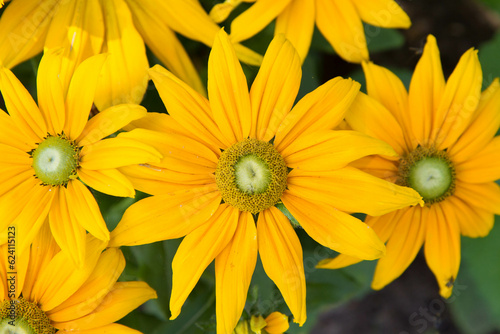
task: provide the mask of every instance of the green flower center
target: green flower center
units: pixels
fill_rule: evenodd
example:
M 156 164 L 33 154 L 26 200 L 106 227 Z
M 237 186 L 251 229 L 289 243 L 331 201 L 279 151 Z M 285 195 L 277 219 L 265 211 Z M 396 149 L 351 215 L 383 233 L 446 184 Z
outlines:
M 51 321 L 43 311 L 35 304 L 28 301 L 21 297 L 21 298 L 13 300 L 4 300 L 0 305 L 0 334 L 49 334 L 56 333 L 56 329 L 51 326 Z
M 247 211 L 255 214 L 275 205 L 280 199 L 283 192 L 286 188 L 288 170 L 284 160 L 280 153 L 276 150 L 272 144 L 262 141 L 254 139 L 246 139 L 231 146 L 221 154 L 215 173 L 216 183 L 221 193 L 222 199 L 227 203 L 243 211 Z
M 32 166 L 35 172 L 35 176 L 39 179 L 46 185 L 59 186 L 61 185 L 66 186 L 69 180 L 76 178 L 76 170 L 78 166 L 79 156 L 79 150 L 74 142 L 70 140 L 64 135 L 50 136 L 46 137 L 42 142 L 38 144 L 38 147 L 30 152 L 33 161 Z
M 446 198 L 454 193 L 455 185 L 455 169 L 453 164 L 445 151 L 439 151 L 432 147 L 426 148 L 419 146 L 413 151 L 403 156 L 400 161 L 399 170 L 399 176 L 397 184 L 410 187 L 417 191 L 428 205 L 442 201 Z

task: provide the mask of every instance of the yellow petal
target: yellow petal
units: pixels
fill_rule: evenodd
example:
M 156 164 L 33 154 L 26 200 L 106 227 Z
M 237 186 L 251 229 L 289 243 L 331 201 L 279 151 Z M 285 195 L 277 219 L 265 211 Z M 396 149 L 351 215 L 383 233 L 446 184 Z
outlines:
M 370 136 L 377 138 L 387 143 L 396 151 L 398 155 L 402 155 L 406 151 L 405 136 L 400 125 L 394 116 L 383 106 L 376 100 L 365 94 L 360 92 L 351 106 L 350 111 L 346 115 L 346 120 L 353 130 L 359 131 Z
M 472 208 L 476 208 L 483 209 L 496 214 L 500 214 L 500 186 L 494 182 L 483 183 L 477 184 L 478 183 L 457 182 L 455 186 L 455 193 L 448 199 L 453 200 L 457 197 L 464 202 L 464 204 Z
M 0 36 L 0 61 L 5 67 L 10 68 L 34 56 L 42 51 L 48 28 L 53 15 L 59 4 L 60 3 L 55 1 L 42 3 L 38 0 L 28 0 L 24 1 L 15 1 L 6 8 L 0 20 L 0 30 L 2 33 Z
M 92 107 L 97 86 L 99 75 L 107 56 L 105 55 L 97 55 L 86 60 L 79 65 L 72 78 L 69 87 L 65 103 L 67 114 L 66 124 L 64 128 L 65 133 L 73 140 L 77 139 L 81 134 L 87 123 L 89 117 L 89 113 Z
M 80 318 L 90 313 L 95 310 L 110 291 L 125 267 L 125 259 L 121 251 L 116 248 L 109 248 L 102 253 L 92 273 L 81 287 L 72 295 L 66 300 L 55 308 L 49 311 L 47 314 L 53 322 L 64 322 Z
M 58 5 L 50 24 L 44 46 L 46 50 L 56 50 L 61 52 L 59 78 L 62 84 L 63 90 L 63 95 L 66 96 L 72 77 L 79 64 L 86 59 L 101 52 L 103 42 L 105 33 L 104 21 L 100 1 L 98 0 L 76 0 L 72 1 L 58 1 Z
M 285 191 L 282 197 L 283 203 L 290 212 L 299 222 L 306 232 L 317 242 L 338 252 L 363 259 L 371 260 L 379 258 L 385 253 L 385 247 L 372 229 L 361 221 L 345 213 L 338 210 L 331 206 L 310 202 Z
M 239 220 L 239 211 L 233 207 L 223 204 L 219 208 L 207 222 L 186 236 L 177 250 L 172 263 L 173 278 L 172 279 L 172 293 L 170 301 L 171 320 L 175 319 L 180 313 L 182 305 L 198 281 L 201 275 L 205 269 L 213 260 L 229 243 L 233 237 Z
M 456 173 L 457 179 L 472 183 L 482 183 L 494 181 L 500 179 L 500 136 L 495 138 L 480 151 L 463 163 L 456 165 Z
M 50 227 L 53 235 L 60 248 L 65 252 L 67 252 L 72 262 L 71 264 L 78 267 L 82 266 L 85 258 L 85 252 L 86 234 L 85 230 L 77 221 L 76 217 L 72 215 L 74 208 L 68 204 L 68 198 L 70 194 L 66 189 L 61 188 L 54 200 L 52 209 L 49 213 L 49 217 Z
M 460 249 L 460 231 L 452 208 L 447 205 L 446 201 L 433 205 L 428 221 L 424 251 L 427 263 L 429 267 L 434 274 L 440 288 L 440 295 L 446 298 L 450 297 L 452 291 L 453 283 L 456 279 L 459 268 L 461 256 Z
M 218 159 L 218 156 L 206 146 L 195 139 L 181 135 L 169 133 L 163 133 L 140 129 L 135 129 L 127 133 L 121 133 L 118 138 L 132 140 L 153 147 L 159 151 L 163 157 L 160 161 L 145 161 L 157 165 L 162 166 L 179 172 L 186 173 L 201 174 L 214 173 Z
M 240 318 L 246 302 L 248 290 L 255 267 L 257 259 L 257 233 L 252 215 L 247 212 L 241 212 L 239 218 L 236 230 L 232 239 L 215 259 L 216 289 L 216 306 L 217 332 L 222 333 L 231 333 L 236 326 Z
M 142 106 L 129 104 L 121 104 L 123 105 L 114 106 L 100 112 L 89 120 L 86 124 L 84 129 L 76 140 L 79 146 L 83 146 L 92 144 L 112 134 L 131 122 L 147 115 L 146 109 Z
M 366 216 L 365 223 L 373 229 L 382 242 L 386 242 L 391 236 L 394 229 L 403 215 L 408 209 L 401 210 L 396 210 L 384 215 L 375 217 L 371 216 Z M 361 259 L 343 254 L 340 254 L 334 258 L 321 260 L 316 266 L 316 268 L 327 269 L 337 269 L 352 265 L 360 262 L 363 259 Z
M 315 21 L 315 1 L 305 0 L 294 0 L 289 2 L 288 6 L 280 13 L 276 20 L 275 34 L 279 34 L 283 33 L 286 37 L 293 45 L 299 54 L 301 62 L 303 62 L 308 53 L 314 31 Z
M 184 82 L 201 94 L 207 95 L 203 85 L 197 71 L 183 46 L 169 26 L 168 16 L 164 15 L 157 5 L 162 3 L 154 1 L 140 1 L 128 0 L 127 3 L 130 8 L 134 21 L 136 27 L 147 45 L 158 59 L 171 71 Z M 180 15 L 185 14 L 182 11 Z
M 116 169 L 108 169 L 92 170 L 79 168 L 78 172 L 78 176 L 86 185 L 103 193 L 120 197 L 135 197 L 135 190 L 130 180 Z
M 5 104 L 12 120 L 16 124 L 17 130 L 29 138 L 27 140 L 32 146 L 32 143 L 40 143 L 47 133 L 47 127 L 43 116 L 38 107 L 29 93 L 11 71 L 4 68 L 5 69 L 0 69 L 0 92 L 2 93 Z
M 187 190 L 182 190 L 164 195 L 158 195 L 146 198 L 134 204 L 127 209 L 117 227 L 112 231 L 109 246 L 114 247 L 125 245 L 136 245 L 150 243 L 157 241 L 182 237 L 208 221 L 220 205 L 221 198 L 215 184 Z
M 393 218 L 399 218 L 395 221 L 388 221 L 384 224 L 395 226 L 391 236 L 386 244 L 386 255 L 379 260 L 377 265 L 371 287 L 377 290 L 381 289 L 401 275 L 412 262 L 421 248 L 425 238 L 428 218 L 430 209 L 427 207 L 416 207 L 403 210 L 403 213 L 397 217 L 387 217 L 388 219 Z
M 195 136 L 208 146 L 215 150 L 220 148 L 229 146 L 229 143 L 222 144 L 221 140 L 223 138 L 214 120 L 208 100 L 188 86 L 169 72 L 159 65 L 155 65 L 149 72 L 150 75 L 170 116 L 178 122 Z
M 489 143 L 496 133 L 500 125 L 500 113 L 497 111 L 500 110 L 500 84 L 497 77 L 491 84 L 482 94 L 474 118 L 469 126 L 451 147 L 448 151 L 454 162 L 459 163 L 465 161 L 474 155 Z
M 150 12 L 156 11 L 157 13 L 161 13 L 162 19 L 165 22 L 175 31 L 191 39 L 199 41 L 211 47 L 215 37 L 220 29 L 212 20 L 202 7 L 199 1 L 173 0 L 167 1 L 146 0 L 148 1 L 126 0 L 129 2 L 135 2 L 144 7 Z
M 273 312 L 268 316 L 265 318 L 267 324 L 265 330 L 270 334 L 282 334 L 286 332 L 289 328 L 288 317 L 285 315 L 279 312 Z
M 34 185 L 31 180 L 17 188 L 25 191 L 21 193 L 15 193 L 15 196 L 5 196 L 0 203 L 0 208 L 1 212 L 16 212 L 13 208 L 21 206 L 21 212 L 16 214 L 15 219 L 12 224 L 17 226 L 19 233 L 23 237 L 18 240 L 16 252 L 20 254 L 29 249 L 29 246 L 39 231 L 53 205 L 52 201 L 57 195 L 57 188 L 53 188 L 41 185 L 36 179 Z M 22 196 L 22 200 L 16 197 Z M 4 211 L 4 205 L 8 208 Z M 9 202 L 13 200 L 17 200 L 14 202 Z
M 19 149 L 25 152 L 29 152 L 33 147 L 34 142 L 30 143 L 30 140 L 19 131 L 16 124 L 13 120 L 9 114 L 0 109 L 0 142 Z
M 344 79 L 337 77 L 320 86 L 300 100 L 282 122 L 278 128 L 274 144 L 279 152 L 281 151 L 298 137 L 302 135 L 320 130 L 333 129 L 342 121 L 346 112 L 354 100 L 359 90 L 360 84 L 350 79 Z
M 397 3 L 395 0 L 362 0 L 360 1 L 352 1 L 356 8 L 362 20 L 372 25 L 387 28 L 409 28 L 411 24 L 410 18 Z
M 351 167 L 346 167 L 340 170 L 332 171 L 312 172 L 296 169 L 289 173 L 287 185 L 291 193 L 313 202 L 318 202 L 331 205 L 339 210 L 350 212 L 361 212 L 376 216 L 385 214 L 391 211 L 418 204 L 422 201 L 419 194 L 411 188 L 399 186 L 368 174 Z
M 471 184 L 461 183 L 457 185 L 454 195 L 447 200 L 452 211 L 456 213 L 457 220 L 461 234 L 470 237 L 483 237 L 487 235 L 493 227 L 494 219 L 494 213 L 498 213 L 500 206 L 500 190 L 497 184 L 492 182 L 484 184 Z
M 123 0 L 111 0 L 101 2 L 103 12 L 105 13 L 106 37 L 105 43 L 103 47 L 103 52 L 109 53 L 108 61 L 104 65 L 95 98 L 95 104 L 99 110 L 103 110 L 109 107 L 123 103 L 140 103 L 146 90 L 148 78 L 147 71 L 149 67 L 145 49 L 144 42 L 134 26 L 129 8 L 127 6 Z
M 97 203 L 95 199 L 86 186 L 76 180 L 68 183 L 66 191 L 68 205 L 71 211 L 72 220 L 76 221 L 86 230 L 95 237 L 101 240 L 108 241 L 109 239 L 109 232 L 108 230 Z M 66 192 L 63 189 L 62 192 Z
M 210 103 L 214 118 L 225 138 L 227 142 L 232 143 L 243 140 L 249 135 L 251 124 L 251 113 L 250 102 L 247 83 L 245 76 L 236 56 L 234 49 L 226 33 L 221 29 L 215 40 L 213 48 L 210 54 L 208 66 L 208 91 Z
M 355 161 L 350 164 L 350 166 L 361 170 L 372 175 L 393 183 L 396 183 L 398 176 L 398 169 L 397 162 L 376 155 L 374 156 L 368 156 Z
M 334 49 L 337 54 L 344 59 L 350 62 L 358 63 L 369 58 L 364 29 L 359 15 L 352 1 L 344 1 L 316 0 L 316 23 L 318 28 Z
M 157 298 L 156 292 L 144 282 L 134 281 L 136 282 L 117 282 L 112 289 L 106 296 L 98 307 L 90 314 L 78 319 L 60 323 L 53 324 L 57 329 L 73 331 L 85 330 L 105 326 L 122 318 L 148 300 Z
M 468 127 L 475 112 L 481 96 L 482 78 L 482 70 L 477 55 L 477 50 L 470 49 L 461 58 L 455 69 L 448 80 L 439 105 L 434 114 L 431 137 L 439 148 L 444 149 L 453 144 L 462 134 L 464 130 Z
M 78 330 L 77 334 L 100 334 L 104 333 L 115 334 L 142 334 L 142 333 L 136 330 L 117 323 L 112 323 L 110 324 L 91 329 L 85 330 Z M 60 333 L 71 333 L 73 332 L 70 328 L 68 331 L 64 330 L 61 330 Z
M 159 152 L 150 146 L 129 138 L 122 137 L 109 138 L 90 145 L 84 146 L 80 153 L 80 164 L 81 168 L 94 170 L 101 169 L 107 169 L 120 167 L 128 165 L 150 162 L 159 162 L 162 156 Z
M 86 250 L 86 255 L 81 267 L 77 267 L 73 266 L 67 252 L 61 251 L 53 257 L 49 264 L 45 266 L 33 288 L 33 302 L 38 303 L 43 311 L 47 312 L 59 305 L 72 295 L 81 287 L 91 274 L 94 269 L 103 249 L 105 248 L 105 243 L 87 235 Z
M 178 190 L 180 186 L 186 189 L 207 185 L 215 183 L 215 176 L 212 171 L 204 174 L 198 174 L 186 173 L 170 170 L 170 169 L 147 164 L 142 164 L 140 165 L 127 166 L 119 169 L 132 183 L 135 189 L 153 195 L 167 194 Z
M 22 286 L 23 297 L 29 300 L 31 300 L 33 285 L 38 281 L 41 272 L 49 263 L 52 259 L 60 250 L 52 235 L 48 222 L 46 221 L 39 230 L 33 241 L 32 246 L 30 249 L 29 258 L 37 260 L 35 261 L 30 261 L 29 265 L 26 269 L 26 273 L 24 283 Z M 24 258 L 28 256 L 23 256 Z
M 435 37 L 429 34 L 422 56 L 417 65 L 414 71 L 410 85 L 409 92 L 409 113 L 411 125 L 404 130 L 409 133 L 413 133 L 418 143 L 426 145 L 430 143 L 431 127 L 434 113 L 438 107 L 445 87 L 445 82 L 441 66 L 440 56 Z
M 252 110 L 252 127 L 249 136 L 265 141 L 271 140 L 274 136 L 279 126 L 292 107 L 298 92 L 300 85 L 301 75 L 300 60 L 291 43 L 287 41 L 283 35 L 278 35 L 272 41 L 266 53 L 261 67 L 252 85 L 250 93 L 250 98 Z
M 257 228 L 259 247 L 259 252 L 265 272 L 273 281 L 279 289 L 283 297 L 294 317 L 294 322 L 302 326 L 306 320 L 306 292 L 305 277 L 303 263 L 303 254 L 299 239 L 289 221 L 277 208 L 273 207 L 261 212 L 257 224 Z
M 233 20 L 231 24 L 231 40 L 235 42 L 239 42 L 247 39 L 253 36 L 263 29 L 273 20 L 282 13 L 285 8 L 292 0 L 258 0 L 248 9 Z
M 57 53 L 46 51 L 40 62 L 37 75 L 37 88 L 38 104 L 47 124 L 47 131 L 52 134 L 58 134 L 62 132 L 66 119 L 66 113 L 65 108 L 62 83 L 60 79 L 60 60 L 61 56 L 60 52 Z
M 299 137 L 281 152 L 289 168 L 296 168 L 302 171 L 318 171 L 335 170 L 344 167 L 351 162 L 368 155 L 379 154 L 387 156 L 398 156 L 389 145 L 382 141 L 371 137 L 359 132 L 346 130 L 324 130 L 304 135 Z

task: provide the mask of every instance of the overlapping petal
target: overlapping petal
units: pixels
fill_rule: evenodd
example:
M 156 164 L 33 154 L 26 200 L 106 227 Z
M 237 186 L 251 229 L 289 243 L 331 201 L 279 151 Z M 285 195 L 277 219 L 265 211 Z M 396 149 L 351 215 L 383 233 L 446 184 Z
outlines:
M 372 229 L 367 225 L 355 218 L 330 206 L 309 201 L 297 196 L 290 192 L 286 191 L 283 195 L 282 199 L 283 203 L 290 212 L 299 222 L 306 232 L 319 243 L 338 252 L 364 259 L 371 260 L 381 257 L 385 252 L 385 247 Z
M 315 1 L 307 0 L 292 0 L 289 3 L 276 19 L 276 23 L 275 34 L 279 34 L 283 33 L 290 42 L 291 42 L 298 53 L 302 62 L 304 61 L 308 53 L 314 31 L 315 21 Z
M 265 141 L 269 141 L 275 134 L 281 123 L 292 107 L 300 86 L 301 75 L 300 60 L 295 50 L 290 42 L 287 42 L 284 36 L 280 35 L 273 39 L 269 46 L 260 69 L 252 85 L 250 93 L 250 97 L 252 112 L 252 118 L 250 135 L 255 138 Z
M 282 151 L 299 136 L 321 130 L 332 129 L 336 127 L 343 119 L 346 112 L 354 100 L 359 91 L 360 84 L 350 79 L 344 79 L 337 77 L 330 80 L 302 98 L 285 118 L 278 128 L 274 144 L 278 151 Z
M 195 230 L 185 237 L 178 249 L 172 263 L 173 276 L 172 283 L 172 293 L 170 301 L 171 321 L 179 315 L 182 305 L 198 281 L 205 268 L 224 250 L 233 237 L 237 227 L 239 218 L 239 211 L 233 207 L 223 204 L 219 208 L 206 223 Z M 212 241 L 207 244 L 206 240 Z
M 115 247 L 123 245 L 134 245 L 150 243 L 157 241 L 182 237 L 207 222 L 208 219 L 214 215 L 220 204 L 221 198 L 214 183 L 214 185 L 195 188 L 187 190 L 181 190 L 168 194 L 155 196 L 144 199 L 129 207 L 125 212 L 119 224 L 111 233 L 110 247 Z
M 255 267 L 257 259 L 257 232 L 252 215 L 248 212 L 241 212 L 233 238 L 215 259 L 216 287 L 216 293 L 217 297 L 216 302 L 217 330 L 221 333 L 229 333 L 235 328 L 245 305 L 249 286 Z
M 242 69 L 227 35 L 223 31 L 217 35 L 209 58 L 208 69 L 208 91 L 211 108 L 216 122 L 223 135 L 228 142 L 232 144 L 245 138 L 249 135 L 251 124 L 251 110 L 247 82 Z
M 453 283 L 456 279 L 460 263 L 461 256 L 460 249 L 460 231 L 453 210 L 446 201 L 444 201 L 433 207 L 427 223 L 427 228 L 425 240 L 424 251 L 427 263 L 434 274 L 440 288 L 440 294 L 445 298 L 450 297 L 452 291 Z
M 362 0 L 360 1 L 353 1 L 353 3 L 360 16 L 363 21 L 372 25 L 387 28 L 409 28 L 411 24 L 410 18 L 394 0 Z
M 359 63 L 364 60 L 369 59 L 364 30 L 361 20 L 357 10 L 352 1 L 315 0 L 316 4 L 316 23 L 318 28 L 339 55 L 347 61 Z
M 111 106 L 123 103 L 132 103 L 139 104 L 142 100 L 147 87 L 148 76 L 147 71 L 149 67 L 143 40 L 137 31 L 133 23 L 130 11 L 124 0 L 110 0 L 101 2 L 102 9 L 105 13 L 104 17 L 106 28 L 106 34 L 102 52 L 107 52 L 109 59 L 104 65 L 94 102 L 99 110 L 103 110 Z
M 281 292 L 294 317 L 294 321 L 302 325 L 306 320 L 306 292 L 305 279 L 302 250 L 299 240 L 294 230 L 287 219 L 277 208 L 272 207 L 260 213 L 257 228 L 259 247 L 259 251 L 263 266 L 266 273 L 274 282 Z
M 431 130 L 433 119 L 433 114 L 438 107 L 442 97 L 445 87 L 445 82 L 441 66 L 440 55 L 435 37 L 429 34 L 422 56 L 415 69 L 412 78 L 409 90 L 409 107 L 408 112 L 411 125 L 403 131 L 411 133 L 415 136 L 417 143 L 412 144 L 413 148 L 418 143 L 425 145 L 429 144 L 431 139 Z

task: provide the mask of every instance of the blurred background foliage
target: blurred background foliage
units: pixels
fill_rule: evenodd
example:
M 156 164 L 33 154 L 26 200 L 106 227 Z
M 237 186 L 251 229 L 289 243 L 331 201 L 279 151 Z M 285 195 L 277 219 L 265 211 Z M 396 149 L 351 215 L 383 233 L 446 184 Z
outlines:
M 370 290 L 370 283 L 376 263 L 368 261 L 340 270 L 318 270 L 314 267 L 320 259 L 334 256 L 335 252 L 320 246 L 299 228 L 297 232 L 304 251 L 304 263 L 307 285 L 308 320 L 302 328 L 292 323 L 287 333 L 332 333 L 444 333 L 487 334 L 500 333 L 500 229 L 498 216 L 495 227 L 487 237 L 479 239 L 462 238 L 462 262 L 452 297 L 447 300 L 441 299 L 433 276 L 420 255 L 401 277 L 381 291 Z M 434 34 L 438 40 L 445 76 L 449 75 L 462 54 L 470 47 L 478 49 L 483 71 L 484 89 L 496 77 L 500 77 L 500 0 L 399 0 L 400 4 L 410 16 L 413 26 L 407 31 L 390 30 L 364 25 L 372 61 L 393 71 L 408 87 L 413 69 L 420 56 L 427 34 Z M 142 246 L 122 248 L 128 263 L 120 280 L 144 280 L 158 292 L 158 299 L 150 301 L 124 318 L 120 322 L 148 334 L 171 333 L 176 334 L 215 333 L 215 290 L 214 265 L 209 266 L 184 305 L 180 317 L 170 322 L 169 301 L 172 275 L 171 262 L 181 240 L 172 240 Z M 362 90 L 366 91 L 364 76 L 360 65 L 347 63 L 338 57 L 319 32 L 315 31 L 311 50 L 303 66 L 303 77 L 298 99 L 335 76 L 351 77 L 362 84 Z M 243 317 L 258 313 L 266 315 L 276 310 L 290 314 L 277 288 L 266 275 L 259 260 L 252 281 Z M 116 198 L 93 191 L 110 230 L 116 226 L 126 208 L 146 194 L 138 194 L 136 199 Z M 180 37 L 206 85 L 209 48 Z M 36 73 L 41 55 L 15 67 L 14 72 L 36 99 Z M 273 36 L 274 24 L 243 44 L 263 54 Z M 166 112 L 151 81 L 142 104 L 150 111 Z M 259 69 L 255 67 L 242 65 L 250 85 Z M 207 11 L 222 0 L 200 0 Z M 231 19 L 249 5 L 244 4 L 223 23 L 228 31 Z M 148 51 L 150 66 L 160 62 Z M 0 108 L 6 109 L 0 96 Z

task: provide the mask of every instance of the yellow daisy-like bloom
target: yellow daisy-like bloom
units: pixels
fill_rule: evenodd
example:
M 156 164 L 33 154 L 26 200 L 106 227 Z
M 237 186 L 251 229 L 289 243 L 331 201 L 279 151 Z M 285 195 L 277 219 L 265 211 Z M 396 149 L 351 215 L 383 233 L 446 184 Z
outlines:
M 69 251 L 74 262 L 82 264 L 85 254 L 86 230 L 99 239 L 109 241 L 109 233 L 95 200 L 85 184 L 99 191 L 115 196 L 134 197 L 135 193 L 132 183 L 116 168 L 161 158 L 160 152 L 138 141 L 120 137 L 104 139 L 130 122 L 146 115 L 146 111 L 142 106 L 124 104 L 109 108 L 88 120 L 100 71 L 106 59 L 106 55 L 98 55 L 83 62 L 76 71 L 66 92 L 58 77 L 60 60 L 60 55 L 48 53 L 42 59 L 38 71 L 37 84 L 38 105 L 10 70 L 4 68 L 0 69 L 0 88 L 9 114 L 0 110 L 0 232 L 12 224 L 18 225 L 19 243 L 19 252 L 23 252 L 31 242 L 47 216 L 55 239 L 63 250 Z
M 253 36 L 266 27 L 272 20 L 276 19 L 275 34 L 283 33 L 292 43 L 297 50 L 302 61 L 307 57 L 312 38 L 315 24 L 334 49 L 339 56 L 348 61 L 358 63 L 369 58 L 366 38 L 362 21 L 378 27 L 389 28 L 408 28 L 411 24 L 409 17 L 394 0 L 244 0 L 246 2 L 256 2 L 252 6 L 237 17 L 232 21 L 230 34 L 232 42 L 240 42 Z M 217 22 L 223 21 L 234 7 L 240 4 L 243 0 L 227 0 L 223 3 L 215 6 L 209 15 Z
M 346 119 L 353 128 L 385 141 L 391 145 L 399 155 L 399 161 L 377 157 L 360 160 L 356 165 L 373 174 L 398 184 L 410 186 L 421 194 L 427 204 L 423 207 L 409 207 L 378 217 L 367 217 L 366 221 L 387 245 L 387 255 L 378 261 L 372 285 L 373 289 L 380 289 L 398 277 L 411 263 L 424 243 L 425 259 L 438 281 L 441 296 L 449 297 L 459 269 L 460 259 L 460 235 L 475 237 L 487 235 L 493 226 L 494 214 L 500 214 L 500 188 L 493 181 L 500 178 L 500 138 L 495 136 L 500 124 L 500 86 L 498 80 L 494 81 L 488 89 L 481 93 L 482 77 L 481 67 L 475 50 L 469 50 L 461 58 L 455 70 L 446 83 L 442 72 L 438 48 L 434 36 L 429 36 L 422 56 L 415 70 L 408 94 L 401 81 L 389 70 L 370 63 L 363 64 L 367 82 L 368 95 L 359 95 Z M 320 263 L 320 268 L 337 268 L 360 261 L 343 255 Z
M 82 266 L 78 268 L 71 265 L 71 260 L 66 252 L 61 252 L 51 235 L 50 230 L 46 224 L 35 239 L 30 250 L 26 252 L 26 256 L 16 257 L 14 244 L 6 244 L 1 247 L 2 259 L 0 263 L 0 333 L 27 333 L 40 334 L 63 333 L 111 333 L 136 334 L 140 332 L 114 322 L 120 319 L 149 299 L 157 298 L 155 291 L 144 282 L 137 281 L 129 282 L 116 282 L 125 267 L 125 260 L 120 250 L 115 248 L 105 249 L 106 243 L 87 235 L 86 241 L 88 250 Z M 17 237 L 16 228 L 12 225 L 8 236 Z
M 419 195 L 411 189 L 397 186 L 347 166 L 352 161 L 370 154 L 394 155 L 393 149 L 380 141 L 354 131 L 333 131 L 358 93 L 359 84 L 349 79 L 334 78 L 306 96 L 290 111 L 299 88 L 301 76 L 300 60 L 292 45 L 281 35 L 275 38 L 268 48 L 259 72 L 249 93 L 247 82 L 227 34 L 221 30 L 214 44 L 208 63 L 208 101 L 159 65 L 151 69 L 150 74 L 170 115 L 152 113 L 137 123 L 152 130 L 140 130 L 124 135 L 158 147 L 164 155 L 162 163 L 122 168 L 140 190 L 155 195 L 140 201 L 128 208 L 112 235 L 110 245 L 114 246 L 142 244 L 185 236 L 173 260 L 173 284 L 170 305 L 173 320 L 178 316 L 184 302 L 207 266 L 215 259 L 217 333 L 232 333 L 242 313 L 258 253 L 268 276 L 276 283 L 297 322 L 302 325 L 306 319 L 305 298 L 305 281 L 301 246 L 290 222 L 274 205 L 281 201 L 301 224 L 307 233 L 321 244 L 341 252 L 372 260 L 384 254 L 384 247 L 369 227 L 343 211 L 359 211 L 381 214 L 421 201 Z
M 286 332 L 289 328 L 289 322 L 287 316 L 279 312 L 273 312 L 264 319 L 262 316 L 257 316 L 253 315 L 250 320 L 240 320 L 235 329 L 234 330 L 233 334 L 282 334 Z
M 162 63 L 180 78 L 200 92 L 205 91 L 197 72 L 184 48 L 173 31 L 211 47 L 219 28 L 209 17 L 197 0 L 172 0 L 168 1 L 152 0 L 13 0 L 6 8 L 0 20 L 0 63 L 9 68 L 40 53 L 44 48 L 53 49 L 64 48 L 60 74 L 64 83 L 68 83 L 74 70 L 84 59 L 102 52 L 109 54 L 109 59 L 104 68 L 95 99 L 95 103 L 99 110 L 121 103 L 140 103 L 147 88 L 148 76 L 147 71 L 149 67 L 145 47 L 145 42 Z M 252 64 L 260 64 L 261 57 L 238 43 L 237 48 L 242 60 Z

